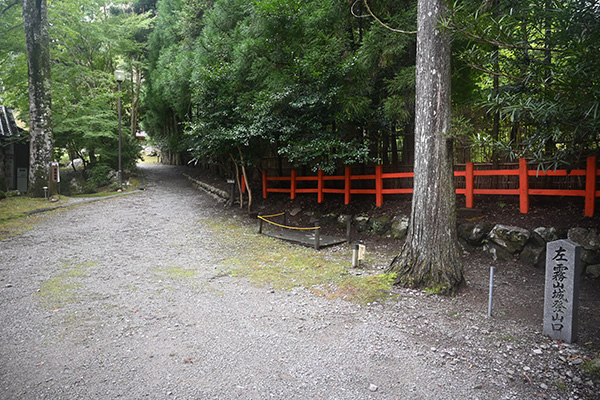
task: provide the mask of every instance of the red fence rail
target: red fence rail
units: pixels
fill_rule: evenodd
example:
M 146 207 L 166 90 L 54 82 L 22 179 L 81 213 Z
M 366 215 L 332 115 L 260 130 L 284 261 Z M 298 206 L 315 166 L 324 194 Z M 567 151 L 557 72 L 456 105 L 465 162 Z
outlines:
M 514 195 L 519 196 L 521 213 L 527 213 L 529 209 L 529 196 L 536 195 L 559 196 L 577 196 L 585 198 L 585 216 L 594 216 L 594 211 L 596 198 L 600 197 L 600 191 L 597 184 L 597 179 L 600 174 L 597 164 L 597 157 L 593 156 L 587 159 L 586 169 L 543 171 L 535 169 L 529 169 L 526 159 L 519 159 L 518 169 L 476 170 L 474 163 L 467 163 L 464 171 L 454 171 L 454 177 L 465 177 L 465 188 L 456 188 L 456 194 L 465 195 L 466 208 L 473 208 L 475 195 Z M 317 193 L 317 202 L 321 203 L 326 193 L 344 194 L 345 204 L 350 203 L 353 194 L 374 194 L 376 198 L 376 204 L 379 208 L 383 203 L 383 195 L 390 194 L 411 194 L 414 190 L 408 187 L 402 188 L 384 188 L 384 179 L 401 179 L 414 178 L 414 172 L 384 173 L 382 165 L 377 165 L 374 174 L 360 175 L 352 175 L 351 167 L 346 167 L 344 175 L 326 176 L 322 170 L 318 171 L 316 176 L 298 176 L 297 172 L 293 169 L 290 176 L 282 177 L 270 177 L 264 169 L 262 173 L 263 198 L 268 198 L 268 193 L 290 193 L 290 198 L 295 199 L 296 195 L 302 193 Z M 585 189 L 538 189 L 530 188 L 530 177 L 538 178 L 546 176 L 576 176 L 585 177 Z M 512 189 L 476 188 L 474 179 L 479 176 L 517 176 L 519 184 L 517 188 Z M 352 181 L 374 181 L 374 188 L 352 188 Z M 289 182 L 289 187 L 269 187 L 269 182 Z M 326 183 L 331 181 L 343 182 L 343 188 L 326 187 Z M 316 187 L 298 187 L 298 182 L 316 182 Z

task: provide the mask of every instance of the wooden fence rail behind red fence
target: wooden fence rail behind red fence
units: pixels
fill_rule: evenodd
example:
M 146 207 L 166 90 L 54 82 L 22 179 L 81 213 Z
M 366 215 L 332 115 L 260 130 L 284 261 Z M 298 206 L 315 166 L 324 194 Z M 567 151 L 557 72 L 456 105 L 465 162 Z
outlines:
M 596 198 L 600 197 L 600 192 L 597 187 L 597 181 L 600 171 L 597 166 L 597 156 L 592 156 L 587 159 L 586 169 L 542 171 L 529 170 L 526 159 L 520 159 L 518 169 L 476 170 L 474 163 L 467 163 L 464 171 L 455 171 L 453 176 L 465 178 L 465 188 L 456 188 L 456 194 L 465 195 L 466 208 L 473 208 L 475 195 L 514 195 L 519 196 L 521 213 L 529 213 L 529 196 L 534 195 L 561 196 L 576 196 L 585 198 L 585 215 L 590 217 L 594 215 L 594 211 Z M 383 205 L 383 194 L 409 194 L 413 193 L 413 188 L 384 188 L 384 179 L 401 179 L 414 178 L 414 172 L 390 173 L 384 173 L 382 165 L 377 165 L 374 174 L 362 175 L 352 175 L 351 167 L 346 167 L 343 175 L 326 176 L 322 170 L 318 171 L 317 176 L 298 176 L 294 169 L 288 177 L 270 177 L 264 169 L 262 175 L 263 198 L 268 198 L 268 193 L 290 193 L 290 198 L 294 199 L 298 193 L 316 193 L 318 203 L 323 202 L 325 193 L 344 194 L 345 204 L 350 204 L 352 194 L 375 194 L 377 208 Z M 530 189 L 529 184 L 530 179 L 544 176 L 585 176 L 585 189 Z M 475 188 L 474 179 L 478 176 L 518 176 L 519 186 L 515 189 Z M 359 180 L 374 181 L 375 189 L 352 188 L 352 181 Z M 329 188 L 325 186 L 325 181 L 338 181 L 343 182 L 343 188 Z M 316 181 L 316 187 L 306 188 L 298 188 L 298 182 Z M 290 182 L 288 187 L 269 187 L 269 182 Z

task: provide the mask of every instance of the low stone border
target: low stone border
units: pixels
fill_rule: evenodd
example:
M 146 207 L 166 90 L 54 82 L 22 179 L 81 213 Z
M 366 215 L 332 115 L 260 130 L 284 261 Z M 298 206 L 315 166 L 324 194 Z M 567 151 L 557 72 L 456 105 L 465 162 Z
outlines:
M 216 199 L 221 202 L 222 201 L 226 202 L 230 200 L 230 194 L 224 191 L 213 186 L 198 180 L 186 173 L 182 174 L 197 188 L 204 191 Z
M 486 254 L 495 260 L 512 260 L 517 259 L 540 268 L 544 268 L 546 259 L 546 243 L 553 241 L 567 238 L 582 246 L 582 268 L 589 277 L 600 279 L 600 232 L 596 229 L 574 227 L 565 232 L 558 232 L 554 227 L 539 227 L 530 231 L 520 227 L 498 224 L 494 225 L 483 222 L 468 222 L 458 225 L 458 236 L 460 245 L 465 252 Z M 392 218 L 385 216 L 376 218 L 365 215 L 352 216 L 332 214 L 317 216 L 322 224 L 337 224 L 343 228 L 348 218 L 352 218 L 352 226 L 357 232 L 370 234 L 374 236 L 387 237 L 398 239 L 405 239 L 409 223 L 409 217 L 405 215 L 397 215 Z

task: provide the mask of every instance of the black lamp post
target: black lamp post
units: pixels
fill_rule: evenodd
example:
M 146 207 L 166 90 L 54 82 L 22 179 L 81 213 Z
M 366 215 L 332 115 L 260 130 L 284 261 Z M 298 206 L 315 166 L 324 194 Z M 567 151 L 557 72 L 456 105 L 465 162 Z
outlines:
M 122 186 L 122 145 L 121 112 L 121 84 L 125 79 L 125 72 L 121 70 L 115 70 L 114 75 L 115 79 L 118 83 L 118 121 L 118 133 L 119 137 L 118 148 L 118 178 L 119 188 L 123 187 Z

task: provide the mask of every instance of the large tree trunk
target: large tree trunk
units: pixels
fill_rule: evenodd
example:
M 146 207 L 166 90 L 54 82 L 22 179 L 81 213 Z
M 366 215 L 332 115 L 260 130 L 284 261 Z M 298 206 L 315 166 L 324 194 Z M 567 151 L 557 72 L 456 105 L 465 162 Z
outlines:
M 419 287 L 437 293 L 452 294 L 463 280 L 463 269 L 457 240 L 455 198 L 453 180 L 452 141 L 449 137 L 450 127 L 450 36 L 438 28 L 446 10 L 441 0 L 418 0 L 418 19 L 416 79 L 415 158 L 415 173 L 411 217 L 408 235 L 399 255 L 392 262 L 389 271 L 397 273 L 396 283 L 412 287 Z
M 30 129 L 30 149 L 29 194 L 34 197 L 44 197 L 43 187 L 49 185 L 49 177 L 50 163 L 52 159 L 51 120 L 50 73 L 49 40 L 46 0 L 23 0 L 23 7 L 22 11 L 27 48 L 29 76 L 29 107 Z

